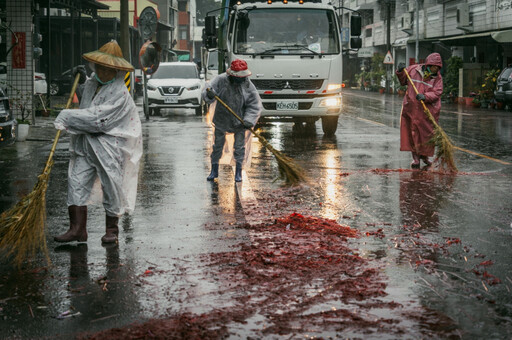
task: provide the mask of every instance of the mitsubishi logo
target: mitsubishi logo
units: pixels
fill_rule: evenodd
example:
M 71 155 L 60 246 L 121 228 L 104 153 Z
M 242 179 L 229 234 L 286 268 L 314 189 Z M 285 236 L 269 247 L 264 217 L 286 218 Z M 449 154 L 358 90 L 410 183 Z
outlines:
M 286 83 L 283 89 L 291 89 L 292 88 L 287 80 Z

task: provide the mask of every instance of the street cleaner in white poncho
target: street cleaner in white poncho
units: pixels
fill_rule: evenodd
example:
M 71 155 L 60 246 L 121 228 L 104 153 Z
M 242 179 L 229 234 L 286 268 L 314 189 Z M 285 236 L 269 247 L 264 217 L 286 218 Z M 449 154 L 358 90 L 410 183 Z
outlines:
M 227 71 L 217 76 L 207 85 L 203 91 L 203 99 L 208 103 L 213 103 L 216 95 L 233 110 L 243 121 L 241 122 L 220 103 L 216 103 L 212 121 L 214 128 L 214 140 L 213 149 L 211 155 L 211 172 L 207 178 L 208 181 L 212 181 L 219 176 L 219 162 L 223 154 L 223 150 L 229 150 L 229 146 L 225 145 L 226 139 L 226 134 L 234 134 L 233 153 L 236 165 L 235 172 L 235 182 L 242 182 L 242 169 L 243 165 L 248 163 L 248 158 L 246 154 L 246 146 L 250 148 L 250 142 L 251 132 L 247 130 L 255 126 L 261 114 L 262 106 L 260 97 L 256 88 L 248 78 L 251 74 L 245 61 L 240 59 L 236 59 L 231 64 Z
M 142 152 L 142 143 L 141 124 L 136 106 L 125 85 L 124 78 L 127 71 L 133 71 L 133 66 L 123 58 L 121 50 L 116 41 L 110 41 L 98 50 L 84 54 L 83 58 L 91 63 L 93 74 L 85 81 L 79 109 L 67 109 L 61 111 L 54 123 L 57 129 L 66 131 L 71 135 L 70 144 L 70 160 L 68 174 L 68 197 L 67 201 L 70 220 L 70 227 L 67 232 L 54 238 L 56 242 L 87 241 L 87 205 L 91 203 L 102 196 L 103 206 L 106 212 L 106 234 L 100 239 L 104 243 L 116 243 L 118 235 L 118 223 L 120 215 L 132 212 L 135 204 L 139 163 Z

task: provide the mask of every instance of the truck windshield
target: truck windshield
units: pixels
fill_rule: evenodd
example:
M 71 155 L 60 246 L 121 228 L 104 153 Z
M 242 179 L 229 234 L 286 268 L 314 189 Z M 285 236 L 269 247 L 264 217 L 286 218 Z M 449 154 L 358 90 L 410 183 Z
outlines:
M 265 8 L 263 9 L 252 9 L 239 15 L 235 24 L 234 44 L 233 49 L 236 54 L 340 54 L 339 36 L 337 32 L 334 11 L 319 9 L 279 9 Z

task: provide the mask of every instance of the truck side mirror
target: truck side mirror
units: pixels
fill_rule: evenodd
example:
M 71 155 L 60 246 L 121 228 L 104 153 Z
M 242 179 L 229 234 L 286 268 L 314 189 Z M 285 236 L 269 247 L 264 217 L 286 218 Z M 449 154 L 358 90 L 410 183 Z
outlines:
M 205 26 L 203 34 L 203 40 L 204 44 L 207 49 L 216 48 L 217 46 L 217 41 L 216 22 L 216 18 L 213 16 L 206 16 L 205 19 Z
M 362 39 L 358 37 L 351 37 L 350 42 L 350 48 L 353 49 L 358 49 L 362 47 Z
M 350 35 L 353 36 L 360 36 L 361 34 L 362 21 L 361 16 L 357 15 L 353 15 L 351 16 L 350 25 Z
M 213 16 L 206 16 L 205 19 L 205 32 L 207 36 L 216 36 L 216 18 Z

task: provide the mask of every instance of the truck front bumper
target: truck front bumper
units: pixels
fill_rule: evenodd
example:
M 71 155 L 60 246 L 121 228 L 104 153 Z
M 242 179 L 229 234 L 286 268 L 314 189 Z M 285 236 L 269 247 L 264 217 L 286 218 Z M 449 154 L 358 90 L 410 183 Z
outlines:
M 342 98 L 341 94 L 338 93 L 334 94 L 330 94 L 294 95 L 273 95 L 261 94 L 263 108 L 261 116 L 264 117 L 312 117 L 335 116 L 340 115 L 342 106 Z

